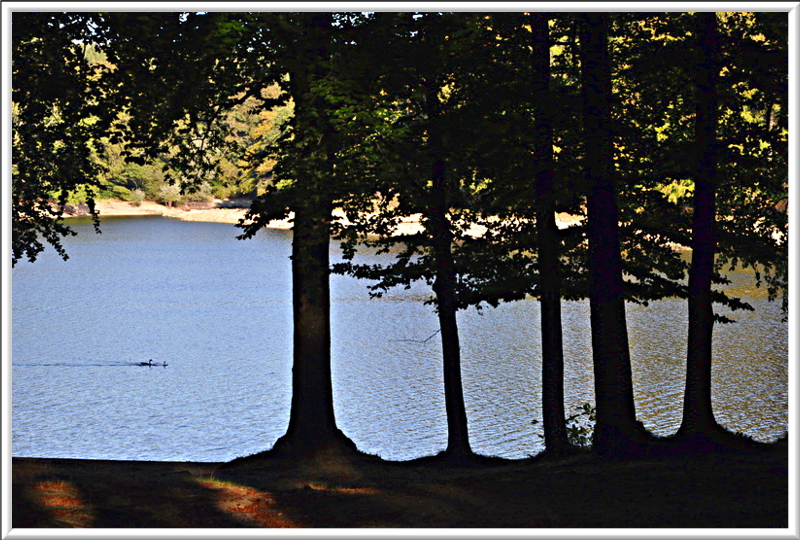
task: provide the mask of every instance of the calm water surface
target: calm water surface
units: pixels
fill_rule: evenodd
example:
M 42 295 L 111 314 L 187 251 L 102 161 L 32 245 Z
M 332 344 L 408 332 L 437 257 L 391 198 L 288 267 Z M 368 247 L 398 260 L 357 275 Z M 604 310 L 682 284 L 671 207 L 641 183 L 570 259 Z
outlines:
M 12 274 L 12 456 L 138 460 L 223 461 L 267 449 L 286 431 L 290 406 L 291 330 L 290 231 L 264 230 L 253 240 L 237 241 L 233 225 L 187 222 L 156 217 L 106 219 L 98 236 L 87 222 L 75 221 L 79 235 L 65 242 L 70 258 L 66 263 L 49 251 L 33 264 L 19 262 Z M 424 285 L 370 301 L 365 282 L 335 275 L 332 279 L 332 347 L 335 402 L 338 426 L 363 450 L 395 461 L 434 454 L 447 446 L 439 337 L 423 342 L 439 328 L 431 308 L 421 302 L 430 293 Z M 535 299 L 459 314 L 466 402 L 473 448 L 480 453 L 518 459 L 541 451 L 541 423 L 540 384 L 539 308 Z M 713 401 L 719 423 L 767 442 L 780 436 L 788 427 L 788 360 L 787 329 L 778 302 L 769 303 L 748 274 L 736 273 L 734 287 L 756 307 L 756 312 L 735 313 L 738 324 L 715 326 Z M 649 430 L 664 435 L 676 432 L 680 422 L 686 350 L 685 301 L 665 300 L 644 307 L 627 305 L 637 413 Z M 563 310 L 566 359 L 565 403 L 568 409 L 593 400 L 588 302 L 564 302 Z M 167 361 L 168 367 L 139 367 L 139 361 Z

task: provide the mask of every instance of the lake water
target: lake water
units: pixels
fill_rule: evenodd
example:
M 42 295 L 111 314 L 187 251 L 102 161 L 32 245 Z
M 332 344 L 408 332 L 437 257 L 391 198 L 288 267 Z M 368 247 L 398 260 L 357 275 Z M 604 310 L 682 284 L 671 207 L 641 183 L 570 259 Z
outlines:
M 238 242 L 234 225 L 147 218 L 105 218 L 98 236 L 87 221 L 74 221 L 78 235 L 64 242 L 71 259 L 65 263 L 49 249 L 36 263 L 19 262 L 12 274 L 12 456 L 181 461 L 224 461 L 270 448 L 288 425 L 291 371 L 291 330 L 290 231 L 263 230 L 254 239 Z M 364 451 L 396 461 L 434 454 L 447 446 L 439 340 L 435 315 L 422 301 L 430 293 L 424 285 L 370 300 L 363 281 L 332 276 L 332 355 L 336 414 L 339 427 Z M 482 310 L 459 312 L 464 381 L 472 447 L 481 454 L 521 458 L 541 451 L 541 409 L 539 307 L 534 299 Z M 712 394 L 717 420 L 723 425 L 767 442 L 781 436 L 788 427 L 788 335 L 778 302 L 769 303 L 748 274 L 738 273 L 733 286 L 756 307 L 756 312 L 735 312 L 736 325 L 716 325 Z M 648 429 L 664 436 L 679 428 L 686 357 L 686 302 L 666 299 L 646 307 L 627 305 L 637 414 Z M 588 302 L 563 303 L 567 410 L 594 400 Z M 139 361 L 168 361 L 168 367 L 139 367 Z

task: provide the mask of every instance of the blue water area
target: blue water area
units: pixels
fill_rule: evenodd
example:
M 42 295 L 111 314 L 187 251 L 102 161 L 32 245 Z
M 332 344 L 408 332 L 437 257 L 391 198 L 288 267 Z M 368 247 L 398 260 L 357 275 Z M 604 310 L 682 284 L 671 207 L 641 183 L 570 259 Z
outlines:
M 78 235 L 64 241 L 70 260 L 63 261 L 49 249 L 35 263 L 19 262 L 12 272 L 12 456 L 132 460 L 223 461 L 267 449 L 287 430 L 291 392 L 291 231 L 264 229 L 254 239 L 239 241 L 234 225 L 182 221 L 160 217 L 104 218 L 99 236 L 87 221 L 71 221 Z M 447 445 L 437 318 L 424 300 L 431 294 L 425 283 L 370 300 L 365 282 L 342 276 L 332 276 L 332 359 L 337 423 L 361 450 L 396 461 L 434 454 Z M 541 452 L 541 408 L 539 306 L 533 299 L 459 313 L 466 403 L 473 449 L 483 454 L 517 458 Z M 752 286 L 752 274 L 738 272 L 732 286 L 757 308 L 754 312 L 736 312 L 737 324 L 716 326 L 713 395 L 716 417 L 723 425 L 762 440 L 774 440 L 788 428 L 788 333 L 778 302 L 768 302 L 764 292 Z M 686 354 L 686 302 L 666 300 L 628 308 L 637 415 L 649 429 L 662 435 L 679 428 Z M 570 409 L 593 400 L 588 302 L 563 303 L 565 358 L 565 405 Z M 151 358 L 168 366 L 140 366 Z

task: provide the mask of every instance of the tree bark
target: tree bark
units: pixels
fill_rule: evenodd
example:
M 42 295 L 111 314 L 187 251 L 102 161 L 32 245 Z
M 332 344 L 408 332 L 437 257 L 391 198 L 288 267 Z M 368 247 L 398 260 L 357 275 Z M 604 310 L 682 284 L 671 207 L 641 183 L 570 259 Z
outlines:
M 610 126 L 610 109 L 611 87 L 607 31 L 607 13 L 591 13 L 585 15 L 581 36 L 586 152 L 586 173 L 588 188 L 588 255 L 590 310 L 596 401 L 596 422 L 593 446 L 598 455 L 613 454 L 630 447 L 637 432 L 623 290 L 622 269 L 618 225 L 618 212 L 614 175 L 612 137 Z
M 355 449 L 355 445 L 336 427 L 334 411 L 331 369 L 330 314 L 330 270 L 329 251 L 333 202 L 328 185 L 333 181 L 333 150 L 327 147 L 331 128 L 324 124 L 323 100 L 314 104 L 311 82 L 329 72 L 329 46 L 332 17 L 330 13 L 310 14 L 298 54 L 298 62 L 293 64 L 290 75 L 295 108 L 296 142 L 300 158 L 296 170 L 305 177 L 299 179 L 299 196 L 294 208 L 292 256 L 293 306 L 293 346 L 292 397 L 289 426 L 285 435 L 275 443 L 274 450 L 296 454 L 310 453 L 334 444 Z
M 696 76 L 696 117 L 695 128 L 696 166 L 692 242 L 692 258 L 689 273 L 689 296 L 688 300 L 689 318 L 686 384 L 682 424 L 679 432 L 685 435 L 708 434 L 718 427 L 713 415 L 711 393 L 712 339 L 714 318 L 711 293 L 714 259 L 716 249 L 715 200 L 717 168 L 716 153 L 717 98 L 715 88 L 719 72 L 719 47 L 716 23 L 716 13 L 697 13 L 697 31 L 700 59 Z
M 444 151 L 440 134 L 433 125 L 429 132 L 429 148 L 432 158 L 431 181 L 431 203 L 428 213 L 428 226 L 432 244 L 436 268 L 433 288 L 435 293 L 443 353 L 443 376 L 448 435 L 448 440 L 445 455 L 457 459 L 464 459 L 473 455 L 469 444 L 467 415 L 464 401 L 461 365 L 460 345 L 457 321 L 456 272 L 452 249 L 453 236 L 448 216 L 448 188 L 445 164 L 442 157 Z M 429 83 L 426 94 L 426 104 L 429 119 L 435 122 L 438 115 L 438 88 Z
M 531 88 L 534 99 L 541 104 L 535 120 L 535 164 L 536 168 L 535 185 L 537 199 L 536 216 L 538 243 L 538 258 L 540 279 L 539 298 L 541 309 L 542 355 L 542 391 L 543 425 L 546 449 L 555 453 L 562 452 L 569 447 L 565 421 L 564 396 L 564 364 L 562 335 L 560 278 L 558 270 L 559 244 L 558 230 L 555 218 L 553 154 L 552 142 L 553 138 L 552 118 L 549 101 L 550 55 L 548 17 L 547 13 L 535 13 L 530 16 L 533 78 Z
M 330 208 L 313 207 L 309 204 L 298 207 L 295 212 L 292 252 L 294 343 L 292 383 L 293 392 L 289 427 L 287 433 L 306 446 L 313 446 L 325 442 L 335 431 L 330 358 L 330 299 L 329 276 Z
M 452 253 L 452 236 L 443 203 L 445 198 L 443 193 L 437 193 L 435 197 L 441 201 L 430 210 L 430 229 L 436 264 L 436 276 L 433 288 L 436 296 L 443 353 L 443 370 L 445 401 L 448 430 L 448 443 L 445 453 L 457 457 L 466 457 L 472 454 L 469 443 L 467 416 L 464 402 L 459 338 L 456 314 L 457 309 L 455 288 L 456 278 Z M 436 186 L 444 181 L 444 164 L 438 160 L 433 164 L 434 176 L 434 192 L 442 188 Z

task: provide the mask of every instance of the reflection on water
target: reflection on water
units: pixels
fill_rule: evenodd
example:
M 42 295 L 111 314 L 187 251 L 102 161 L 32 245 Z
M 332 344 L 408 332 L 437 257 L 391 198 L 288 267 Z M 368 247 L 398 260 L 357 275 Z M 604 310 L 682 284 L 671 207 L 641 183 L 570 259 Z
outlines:
M 263 230 L 254 240 L 236 241 L 237 229 L 230 225 L 184 222 L 160 218 L 104 219 L 102 236 L 93 234 L 88 223 L 76 225 L 80 236 L 66 240 L 71 259 L 65 263 L 50 253 L 33 264 L 20 262 L 13 272 L 12 455 L 21 456 L 222 461 L 268 448 L 285 432 L 290 406 L 291 342 L 290 232 Z M 429 295 L 425 286 L 390 292 L 385 298 L 369 300 L 365 282 L 335 275 L 332 279 L 332 345 L 335 407 L 339 425 L 362 450 L 390 459 L 406 459 L 436 453 L 447 445 L 439 342 L 436 316 L 419 300 Z M 473 447 L 480 453 L 515 458 L 540 452 L 541 412 L 539 303 L 529 299 L 486 310 L 460 312 L 465 393 Z M 781 322 L 780 303 L 768 303 L 761 290 L 747 292 L 756 312 L 736 312 L 737 325 L 716 325 L 713 398 L 718 422 L 764 441 L 783 434 L 788 424 L 787 325 Z M 671 434 L 679 427 L 686 353 L 685 301 L 665 300 L 645 306 L 627 306 L 637 413 L 647 427 L 658 434 Z M 570 408 L 593 400 L 588 301 L 563 303 L 565 358 L 565 405 Z M 169 362 L 168 367 L 141 367 L 137 363 L 151 359 Z M 737 273 L 735 287 L 749 287 L 748 275 Z

